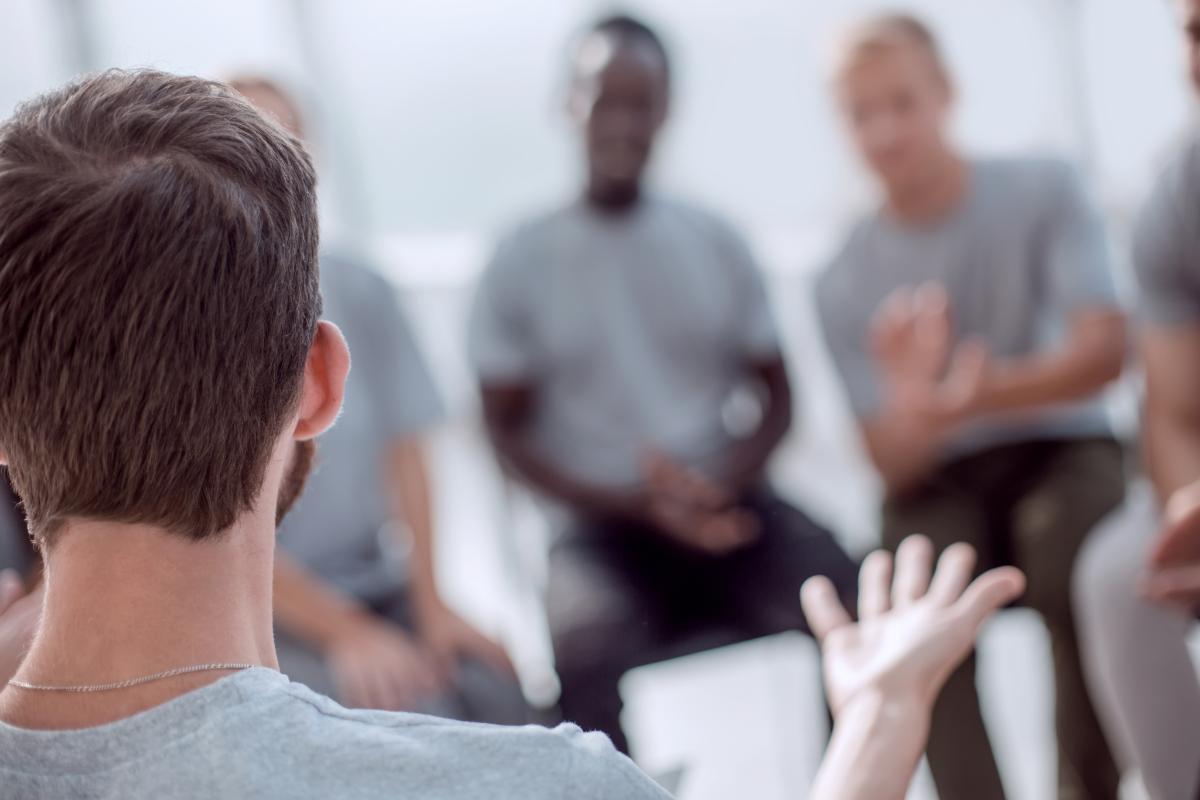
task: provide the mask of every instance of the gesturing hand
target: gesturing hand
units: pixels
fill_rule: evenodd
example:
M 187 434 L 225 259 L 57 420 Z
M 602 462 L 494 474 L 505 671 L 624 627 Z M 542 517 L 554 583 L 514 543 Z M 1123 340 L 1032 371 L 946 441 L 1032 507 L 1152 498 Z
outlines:
M 1150 571 L 1142 586 L 1143 595 L 1156 602 L 1191 613 L 1200 610 L 1200 481 L 1182 487 L 1171 496 L 1166 504 L 1162 529 L 1150 556 Z
M 417 630 L 425 646 L 430 653 L 443 679 L 454 680 L 460 658 L 465 657 L 477 660 L 487 665 L 499 674 L 515 677 L 515 670 L 503 646 L 484 635 L 438 599 L 419 600 L 416 605 Z
M 955 424 L 971 416 L 982 404 L 993 368 L 989 351 L 982 342 L 971 340 L 956 345 L 948 295 L 942 286 L 930 283 L 913 290 L 904 287 L 892 293 L 880 306 L 872 322 L 870 334 L 871 351 L 887 401 L 892 405 L 935 427 Z
M 399 627 L 384 620 L 366 616 L 344 626 L 326 648 L 325 655 L 340 700 L 345 706 L 398 711 L 416 709 L 440 688 L 440 681 L 432 659 L 419 644 Z
M 991 614 L 1017 597 L 1024 589 L 1024 575 L 1013 567 L 996 568 L 969 582 L 976 556 L 970 545 L 954 544 L 943 553 L 931 581 L 932 545 L 924 536 L 911 536 L 902 543 L 897 553 L 894 582 L 891 555 L 881 550 L 871 554 L 863 564 L 860 577 L 859 621 L 855 623 L 838 599 L 831 581 L 821 576 L 809 580 L 801 590 L 804 613 L 822 649 L 827 692 L 835 717 L 863 693 L 917 704 L 923 709 L 930 710 L 944 682 L 970 651 L 982 624 Z
M 652 450 L 643 457 L 643 473 L 646 483 L 645 515 L 660 532 L 690 547 L 715 555 L 722 555 L 752 543 L 759 535 L 759 521 L 751 511 L 736 506 L 735 499 L 730 492 L 698 471 L 678 463 L 662 453 Z

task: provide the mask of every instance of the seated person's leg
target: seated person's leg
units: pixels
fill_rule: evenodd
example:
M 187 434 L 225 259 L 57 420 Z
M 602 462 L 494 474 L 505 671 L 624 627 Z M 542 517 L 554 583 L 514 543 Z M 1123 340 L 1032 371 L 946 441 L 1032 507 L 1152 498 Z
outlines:
M 718 573 L 726 603 L 723 615 L 742 638 L 754 638 L 792 630 L 809 631 L 807 622 L 796 602 L 800 588 L 808 578 L 818 575 L 829 577 L 844 604 L 851 609 L 856 606 L 858 566 L 845 552 L 832 534 L 769 489 L 763 488 L 750 493 L 744 500 L 744 506 L 753 512 L 760 526 L 757 537 L 751 544 L 725 558 L 727 566 Z
M 1048 454 L 1035 485 L 1018 499 L 1012 510 L 1012 542 L 1015 564 L 1027 573 L 1028 585 L 1025 603 L 1041 614 L 1049 631 L 1055 668 L 1056 714 L 1059 754 L 1059 788 L 1061 797 L 1115 798 L 1120 777 L 1090 700 L 1083 674 L 1070 595 L 1070 582 L 1076 558 L 1087 535 L 1122 501 L 1125 480 L 1121 447 L 1112 440 L 1092 440 L 1072 443 L 1046 444 Z
M 981 711 L 976 684 L 976 660 L 973 652 L 950 677 L 934 707 L 927 752 L 930 768 L 940 797 L 945 800 L 1003 799 L 1004 790 Z M 987 517 L 982 504 L 965 489 L 948 483 L 935 476 L 924 489 L 886 503 L 883 512 L 883 546 L 894 552 L 907 536 L 920 532 L 930 539 L 939 554 L 955 542 L 963 541 L 973 546 L 980 556 L 975 569 L 976 575 L 993 566 Z
M 530 710 L 516 677 L 507 663 L 501 664 L 486 663 L 482 658 L 461 653 L 449 674 L 450 683 L 425 701 L 419 709 L 424 713 L 467 721 L 509 725 L 519 725 L 529 722 Z M 372 606 L 382 617 L 418 639 L 411 600 L 407 592 L 400 592 Z
M 1138 585 L 1145 579 L 1147 554 L 1160 524 L 1156 500 L 1148 483 L 1132 485 L 1125 505 L 1099 525 L 1079 555 L 1074 577 L 1074 604 L 1084 658 L 1084 667 L 1097 709 L 1103 718 L 1113 746 L 1122 748 L 1140 770 L 1148 793 L 1155 798 L 1194 798 L 1200 785 L 1200 682 L 1185 641 L 1193 622 L 1184 615 L 1140 598 Z
M 647 529 L 634 532 L 617 526 L 595 525 L 569 532 L 551 551 L 547 607 L 557 671 L 561 685 L 560 705 L 564 718 L 586 730 L 602 730 L 622 752 L 628 752 L 628 743 L 620 722 L 622 704 L 617 684 L 624 673 L 635 666 L 655 661 L 672 628 L 663 597 L 672 581 L 671 566 L 657 552 L 665 545 L 659 534 Z

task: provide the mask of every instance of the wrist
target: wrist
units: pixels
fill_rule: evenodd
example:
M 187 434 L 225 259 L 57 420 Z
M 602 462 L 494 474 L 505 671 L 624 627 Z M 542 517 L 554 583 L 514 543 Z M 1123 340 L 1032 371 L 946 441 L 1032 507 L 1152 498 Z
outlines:
M 835 725 L 853 720 L 858 724 L 867 724 L 873 728 L 902 727 L 915 733 L 928 729 L 932 710 L 932 701 L 914 690 L 891 691 L 880 688 L 869 688 L 858 692 L 834 713 Z
M 313 629 L 309 637 L 319 650 L 328 651 L 338 645 L 345 637 L 355 635 L 365 627 L 375 624 L 374 614 L 367 608 L 354 604 L 347 604 L 347 606 L 339 611 L 336 616 Z

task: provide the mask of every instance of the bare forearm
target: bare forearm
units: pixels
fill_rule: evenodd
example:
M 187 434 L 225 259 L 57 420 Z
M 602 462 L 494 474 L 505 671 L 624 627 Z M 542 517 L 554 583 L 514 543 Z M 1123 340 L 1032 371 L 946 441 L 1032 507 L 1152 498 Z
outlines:
M 1125 354 L 1125 330 L 1123 320 L 1116 312 L 1105 314 L 1097 312 L 1086 321 L 1077 322 L 1078 328 L 1059 350 L 999 362 L 989 377 L 975 412 L 981 414 L 1029 411 L 1081 400 L 1095 395 L 1120 376 Z
M 386 478 L 391 517 L 403 524 L 391 526 L 399 532 L 402 526 L 410 534 L 413 557 L 412 574 L 413 587 L 418 601 L 435 601 L 440 597 L 437 587 L 434 548 L 432 497 L 427 458 L 423 444 L 419 438 L 411 437 L 394 442 L 389 450 L 386 468 Z
M 903 800 L 924 748 L 928 733 L 930 709 L 924 704 L 873 694 L 856 699 L 838 715 L 831 740 L 809 796 L 809 800 Z
M 368 613 L 357 601 L 340 593 L 310 573 L 288 555 L 277 551 L 275 564 L 273 601 L 275 620 L 280 628 L 316 649 L 324 649 L 346 623 Z
M 917 485 L 933 471 L 939 461 L 948 432 L 931 421 L 886 408 L 878 416 L 863 424 L 862 431 L 868 453 L 890 496 L 902 494 Z
M 760 480 L 773 453 L 786 436 L 793 422 L 791 389 L 783 359 L 779 357 L 754 367 L 754 371 L 761 384 L 763 409 L 760 424 L 751 435 L 737 441 L 728 457 L 726 473 L 723 477 L 728 488 L 736 495 Z

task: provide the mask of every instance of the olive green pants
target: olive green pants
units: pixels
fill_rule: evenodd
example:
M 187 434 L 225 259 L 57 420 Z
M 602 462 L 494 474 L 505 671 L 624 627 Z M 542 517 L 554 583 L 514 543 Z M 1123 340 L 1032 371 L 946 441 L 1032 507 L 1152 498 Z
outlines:
M 1121 446 L 1110 438 L 1029 442 L 1000 446 L 946 465 L 915 491 L 887 500 L 883 510 L 884 546 L 893 551 L 905 536 L 919 532 L 929 537 L 938 551 L 959 540 L 973 545 L 979 553 L 978 572 L 998 565 L 1015 565 L 1025 572 L 1029 585 L 1021 603 L 1041 614 L 1050 636 L 1055 678 L 1059 800 L 1103 800 L 1117 797 L 1119 773 L 1092 706 L 1082 669 L 1071 602 L 1071 575 L 1076 557 L 1091 530 L 1123 500 L 1125 481 Z M 927 756 L 941 800 L 989 800 L 1005 796 L 981 712 L 976 686 L 974 654 L 949 680 L 934 710 Z

